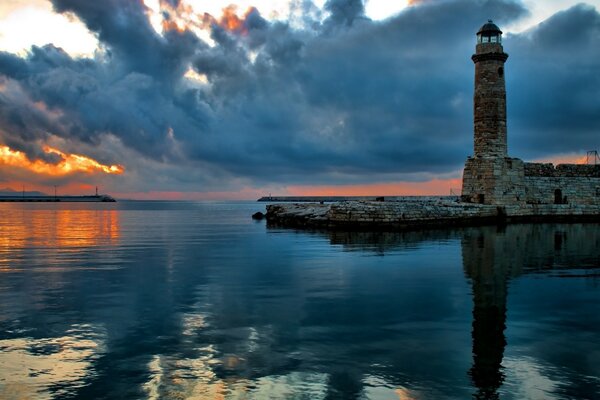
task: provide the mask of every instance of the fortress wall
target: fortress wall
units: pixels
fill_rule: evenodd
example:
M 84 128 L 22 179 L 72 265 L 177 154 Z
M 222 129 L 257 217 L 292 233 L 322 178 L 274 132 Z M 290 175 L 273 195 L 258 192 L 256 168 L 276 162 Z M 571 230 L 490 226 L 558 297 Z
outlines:
M 525 163 L 524 165 L 526 177 L 577 177 L 596 178 L 600 178 L 600 165 L 570 164 L 560 164 L 555 167 L 550 163 Z
M 556 171 L 553 164 L 549 163 L 529 163 L 524 163 L 524 168 L 525 176 L 530 177 L 554 177 Z
M 526 202 L 532 204 L 555 204 L 561 197 L 563 202 L 571 204 L 600 204 L 600 165 L 561 164 L 556 166 L 548 163 L 524 163 L 525 173 L 524 181 L 526 189 Z
M 556 166 L 556 176 L 563 177 L 579 177 L 596 178 L 600 178 L 600 165 L 592 165 L 570 164 L 560 164 Z
M 564 203 L 571 204 L 593 204 L 600 205 L 600 178 L 563 176 L 549 177 L 525 176 L 526 202 L 530 204 L 555 204 L 557 199 L 557 190 L 559 190 Z

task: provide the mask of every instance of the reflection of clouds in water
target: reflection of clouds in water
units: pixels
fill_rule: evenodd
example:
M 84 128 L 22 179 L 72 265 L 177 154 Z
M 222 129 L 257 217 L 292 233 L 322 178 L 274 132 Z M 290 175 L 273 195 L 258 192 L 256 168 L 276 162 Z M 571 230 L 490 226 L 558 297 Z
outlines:
M 192 336 L 202 329 L 207 327 L 206 316 L 200 313 L 185 313 L 182 317 L 182 323 L 183 327 L 182 334 L 186 336 Z
M 393 400 L 416 400 L 426 398 L 425 394 L 419 390 L 414 388 L 410 389 L 406 387 L 399 387 L 390 382 L 388 382 L 382 377 L 370 375 L 363 378 L 364 389 L 363 391 L 366 398 L 370 399 Z M 438 396 L 442 398 L 443 394 L 438 392 L 436 397 Z M 431 390 L 429 394 L 431 397 Z
M 272 400 L 293 398 L 310 400 L 326 398 L 326 392 L 328 376 L 322 373 L 295 372 L 283 375 L 274 375 L 266 377 L 261 377 L 254 380 L 231 377 L 223 378 L 215 378 L 208 382 L 200 379 L 177 379 L 155 380 L 163 385 L 159 388 L 149 388 L 147 392 L 150 399 L 171 398 L 200 399 L 268 399 Z M 195 367 L 202 368 L 202 363 L 194 363 Z M 163 357 L 157 356 L 163 361 Z
M 254 354 L 262 354 L 261 343 L 269 340 L 264 337 L 272 334 L 268 326 L 265 333 L 253 327 L 229 329 L 222 335 L 233 335 L 239 339 L 241 353 L 223 352 L 214 345 L 199 345 L 199 337 L 204 329 L 209 329 L 208 316 L 197 312 L 192 312 L 181 315 L 184 354 L 175 353 L 171 355 L 154 355 L 147 365 L 149 379 L 142 387 L 149 399 L 172 398 L 199 399 L 236 399 L 255 398 L 286 399 L 292 396 L 299 399 L 325 398 L 328 378 L 326 373 L 291 372 L 287 374 L 253 377 L 252 365 L 249 359 Z
M 0 340 L 0 384 L 0 398 L 29 399 L 40 399 L 65 396 L 83 386 L 87 380 L 93 377 L 93 363 L 104 351 L 105 334 L 90 325 L 76 325 L 66 332 L 65 336 L 54 338 L 21 338 Z
M 328 379 L 328 375 L 323 373 L 296 372 L 292 372 L 286 375 L 272 376 L 260 378 L 255 381 L 256 388 L 252 392 L 252 398 L 288 399 L 290 397 L 302 399 L 321 399 L 326 398 L 326 386 Z
M 207 327 L 207 316 L 201 313 L 189 312 L 181 315 L 183 350 L 185 354 L 175 354 L 171 355 L 157 354 L 153 356 L 147 367 L 149 374 L 149 380 L 141 386 L 149 399 L 172 398 L 181 398 L 218 399 L 222 398 L 225 391 L 224 382 L 217 377 L 213 370 L 215 366 L 221 363 L 217 356 L 217 351 L 213 345 L 202 346 L 195 343 L 198 334 Z
M 540 399 L 549 400 L 562 398 L 562 396 L 556 394 L 558 387 L 565 382 L 554 381 L 548 376 L 552 367 L 547 365 L 541 360 L 528 357 L 521 357 L 517 358 L 511 357 L 505 357 L 503 364 L 504 369 L 507 379 L 502 389 L 502 392 L 514 393 L 514 398 L 529 399 Z M 564 379 L 564 375 L 560 375 Z
M 195 354 L 184 357 L 165 355 L 154 355 L 147 367 L 150 374 L 149 379 L 142 387 L 149 399 L 174 398 L 197 399 L 221 399 L 226 395 L 238 392 L 240 388 L 233 387 L 233 382 L 238 386 L 243 385 L 242 389 L 249 384 L 249 381 L 234 380 L 230 378 L 230 382 L 217 377 L 212 369 L 221 362 L 216 356 L 217 351 L 211 345 L 194 349 Z

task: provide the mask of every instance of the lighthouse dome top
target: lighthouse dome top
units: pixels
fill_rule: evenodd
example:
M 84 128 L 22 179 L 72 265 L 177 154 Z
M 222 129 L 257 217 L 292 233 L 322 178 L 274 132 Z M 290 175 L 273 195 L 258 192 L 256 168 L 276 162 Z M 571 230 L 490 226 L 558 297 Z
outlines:
M 482 26 L 477 33 L 477 44 L 486 43 L 502 43 L 502 32 L 496 24 L 490 19 L 487 23 Z
M 495 33 L 497 34 L 501 34 L 503 33 L 496 24 L 495 25 L 491 19 L 479 29 L 478 34 L 484 34 L 482 33 L 491 34 Z

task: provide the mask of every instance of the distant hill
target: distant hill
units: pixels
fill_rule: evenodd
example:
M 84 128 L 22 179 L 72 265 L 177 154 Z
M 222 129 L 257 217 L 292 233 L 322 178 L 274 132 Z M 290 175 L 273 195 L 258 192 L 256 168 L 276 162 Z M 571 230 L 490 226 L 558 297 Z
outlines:
M 22 195 L 24 191 L 17 191 L 10 188 L 4 188 L 0 189 L 0 196 L 15 196 Z M 26 196 L 47 196 L 47 194 L 42 192 L 36 191 L 25 191 L 24 194 Z

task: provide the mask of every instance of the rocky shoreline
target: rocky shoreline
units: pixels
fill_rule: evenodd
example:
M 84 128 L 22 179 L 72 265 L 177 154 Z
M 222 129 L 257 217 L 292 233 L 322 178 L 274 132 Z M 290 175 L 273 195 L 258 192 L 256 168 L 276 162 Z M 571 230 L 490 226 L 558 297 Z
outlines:
M 269 225 L 299 228 L 339 229 L 356 230 L 409 230 L 433 227 L 468 226 L 520 222 L 600 222 L 600 205 L 548 204 L 534 204 L 507 206 L 486 205 L 446 200 L 424 199 L 420 201 L 347 201 L 327 204 L 315 203 L 281 203 L 266 205 L 266 218 Z

